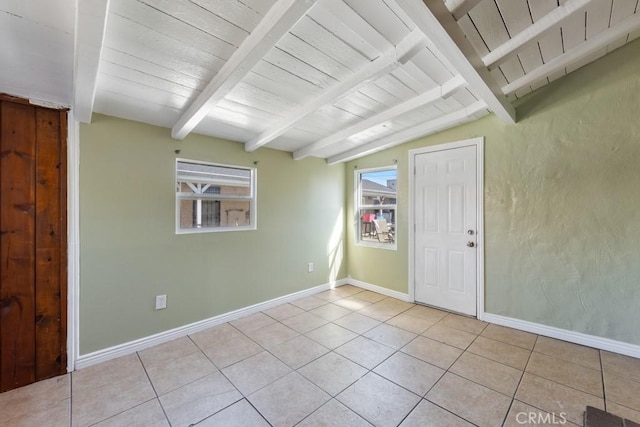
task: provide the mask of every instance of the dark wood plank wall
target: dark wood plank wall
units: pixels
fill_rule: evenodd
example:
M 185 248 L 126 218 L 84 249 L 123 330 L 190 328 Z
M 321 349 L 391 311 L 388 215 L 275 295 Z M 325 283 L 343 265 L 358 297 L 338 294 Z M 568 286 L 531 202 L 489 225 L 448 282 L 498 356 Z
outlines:
M 66 224 L 66 112 L 29 105 L 23 101 L 0 97 L 0 392 L 65 373 L 66 369 L 66 297 L 67 293 Z

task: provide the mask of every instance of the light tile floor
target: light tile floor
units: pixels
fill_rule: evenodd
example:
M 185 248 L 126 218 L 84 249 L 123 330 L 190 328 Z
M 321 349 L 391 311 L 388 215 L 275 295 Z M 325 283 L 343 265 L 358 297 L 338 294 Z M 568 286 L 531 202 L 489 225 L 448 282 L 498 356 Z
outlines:
M 139 352 L 0 395 L 0 425 L 21 426 L 294 426 L 501 426 L 514 426 L 567 420 L 566 425 L 582 425 L 583 412 L 588 404 L 640 423 L 640 360 L 486 323 L 431 308 L 411 304 L 348 285 L 314 295 Z

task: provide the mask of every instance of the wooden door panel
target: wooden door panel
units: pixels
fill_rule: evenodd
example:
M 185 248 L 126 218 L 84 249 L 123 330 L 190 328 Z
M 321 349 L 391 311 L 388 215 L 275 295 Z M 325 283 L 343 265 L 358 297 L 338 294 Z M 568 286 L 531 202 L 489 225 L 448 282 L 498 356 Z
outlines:
M 64 373 L 66 369 L 66 264 L 66 112 L 29 105 L 26 101 L 13 99 L 0 95 L 0 392 Z
M 35 381 L 34 360 L 35 345 L 34 334 L 35 327 L 34 323 L 35 275 L 34 265 L 35 195 L 34 174 L 35 164 L 35 132 L 34 107 L 11 103 L 3 103 L 0 113 L 0 227 L 1 233 L 0 256 L 2 264 L 0 294 L 0 365 L 1 369 L 0 384 L 0 392 Z
M 60 112 L 52 110 L 40 109 L 36 111 L 36 170 L 35 273 L 36 292 L 35 297 L 35 377 L 39 380 L 58 375 L 63 372 L 66 362 L 60 352 L 67 346 L 61 322 L 66 293 L 61 262 L 61 247 L 66 233 L 63 227 L 64 209 L 60 195 L 60 186 L 64 179 L 60 172 L 63 161 L 60 140 Z

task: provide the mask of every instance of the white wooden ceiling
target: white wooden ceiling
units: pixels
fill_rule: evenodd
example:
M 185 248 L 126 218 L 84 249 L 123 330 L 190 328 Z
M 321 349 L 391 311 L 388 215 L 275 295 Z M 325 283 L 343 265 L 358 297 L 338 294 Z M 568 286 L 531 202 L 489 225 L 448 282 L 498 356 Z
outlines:
M 48 8 L 69 10 L 69 0 L 56 0 L 28 8 L 19 0 L 0 0 L 0 36 L 8 35 L 30 53 L 11 52 L 28 59 L 43 52 L 61 50 L 62 56 L 51 55 L 43 60 L 52 76 L 42 82 L 32 75 L 20 83 L 20 64 L 0 62 L 0 91 L 22 86 L 35 88 L 32 93 L 47 94 L 51 101 L 71 104 L 78 120 L 89 121 L 93 111 L 168 127 L 177 140 L 192 132 L 241 141 L 249 152 L 263 146 L 292 152 L 295 159 L 311 156 L 327 158 L 330 163 L 345 161 L 494 113 L 507 123 L 516 121 L 512 101 L 600 57 L 640 36 L 639 0 L 367 0 L 78 0 L 75 53 L 75 77 L 70 79 L 69 37 L 74 33 L 68 17 L 46 12 Z M 42 19 L 42 25 L 60 32 L 61 47 L 18 40 L 38 18 L 23 19 L 29 10 Z

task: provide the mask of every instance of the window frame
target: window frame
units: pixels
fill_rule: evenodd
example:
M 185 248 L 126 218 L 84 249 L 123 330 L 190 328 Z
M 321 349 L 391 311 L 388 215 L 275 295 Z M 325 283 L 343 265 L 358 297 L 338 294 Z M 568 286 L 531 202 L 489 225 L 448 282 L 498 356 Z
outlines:
M 235 231 L 248 231 L 257 229 L 257 168 L 253 167 L 210 162 L 198 160 L 181 158 L 176 158 L 174 166 L 174 177 L 175 213 L 175 234 L 194 234 L 224 232 Z M 195 194 L 190 193 L 182 194 L 178 191 L 178 166 L 180 162 L 208 166 L 245 170 L 250 172 L 249 186 L 250 194 L 245 196 L 209 193 Z M 229 201 L 249 201 L 249 225 L 245 226 L 231 227 L 227 226 L 221 227 L 181 228 L 181 200 L 194 200 Z
M 397 232 L 398 212 L 397 189 L 397 182 L 398 176 L 397 169 L 397 165 L 393 165 L 361 169 L 354 170 L 354 219 L 355 241 L 355 246 L 379 248 L 397 251 Z M 363 174 L 382 171 L 393 170 L 396 172 L 396 204 L 370 205 L 365 205 L 361 204 L 362 198 L 361 178 Z M 394 239 L 393 243 L 386 243 L 374 241 L 366 241 L 362 240 L 362 230 L 361 211 L 364 209 L 378 210 L 393 209 L 395 217 L 394 232 Z

